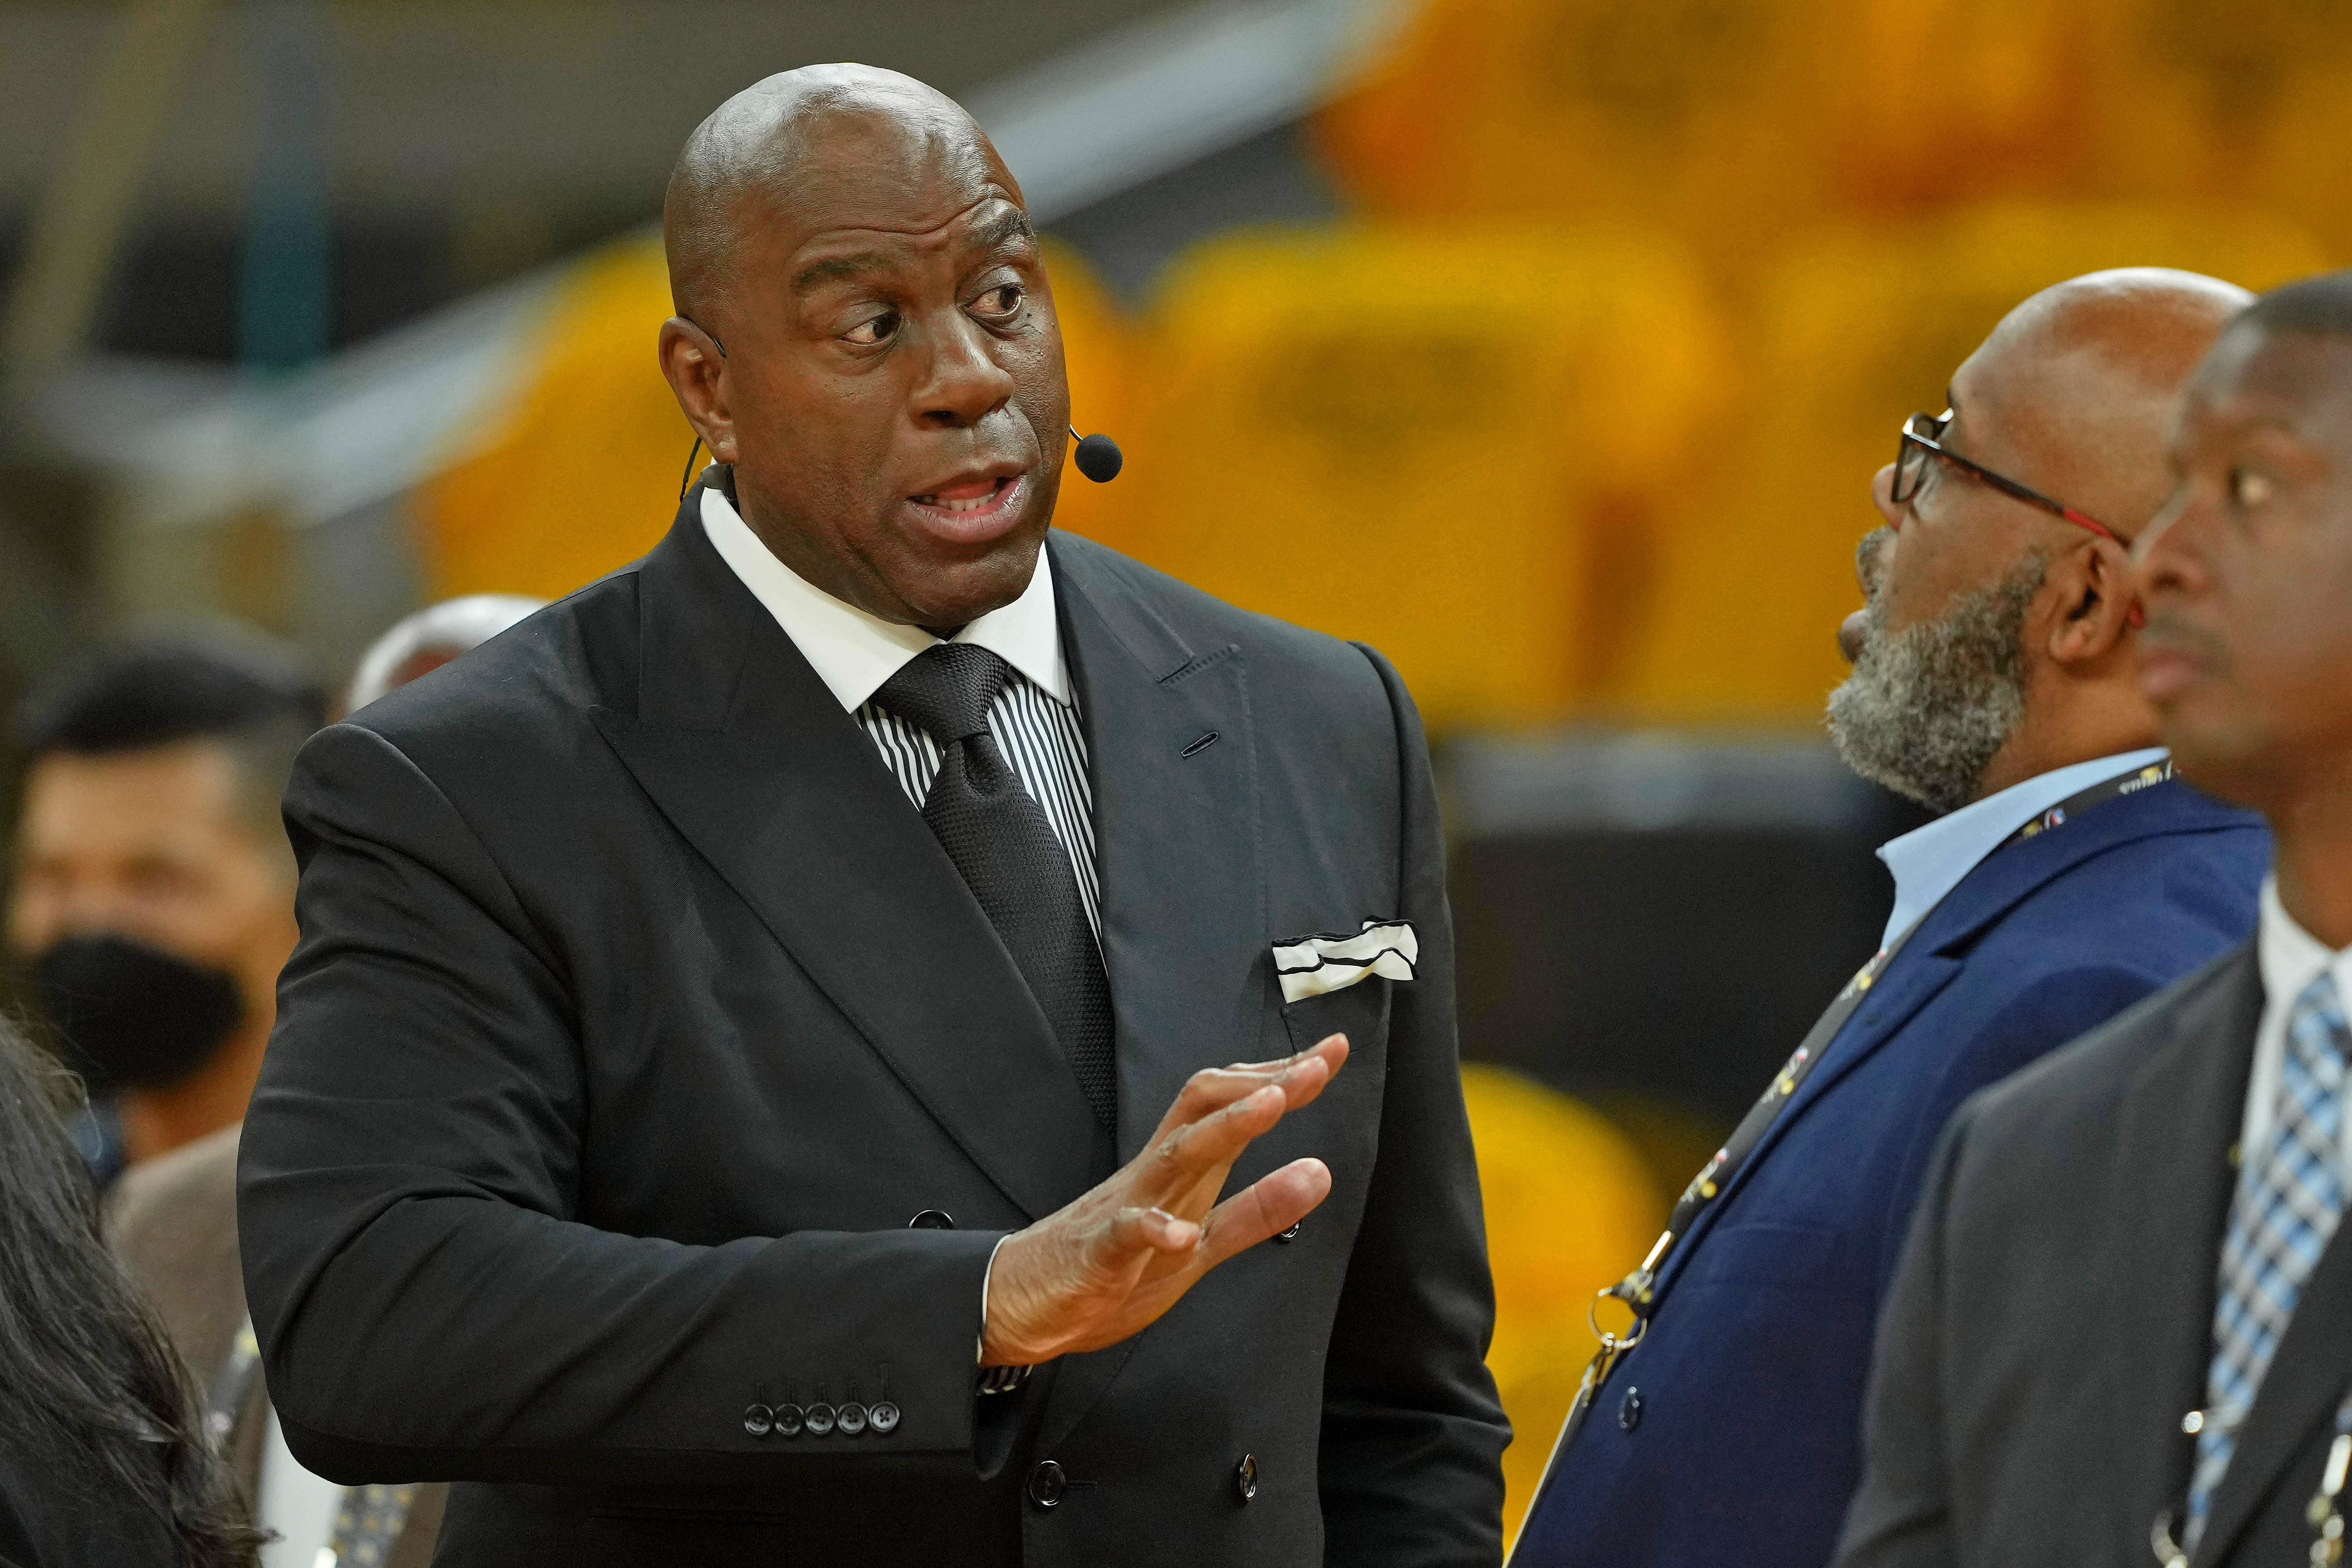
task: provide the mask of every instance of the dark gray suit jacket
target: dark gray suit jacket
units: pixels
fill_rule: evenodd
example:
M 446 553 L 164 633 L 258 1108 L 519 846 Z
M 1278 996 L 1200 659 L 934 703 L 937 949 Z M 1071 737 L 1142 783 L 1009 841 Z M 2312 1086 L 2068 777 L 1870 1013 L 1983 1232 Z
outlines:
M 1077 1081 L 991 926 L 866 736 L 706 541 L 695 492 L 656 552 L 312 741 L 288 795 L 303 929 L 245 1139 L 240 1193 L 246 1275 L 270 1385 L 294 1452 L 329 1478 L 453 1479 L 441 1564 L 772 1561 L 1473 1564 L 1497 1559 L 1504 1423 L 1482 1360 L 1492 1314 L 1473 1160 L 1457 1079 L 1439 824 L 1416 715 L 1377 655 L 1232 608 L 1079 538 L 1051 538 L 1064 637 L 1092 757 L 1107 962 L 1117 1017 L 1120 1160 L 1134 1155 L 1191 1071 L 1349 1034 L 1356 1054 L 1325 1096 L 1246 1152 L 1234 1185 L 1310 1152 L 1330 1163 L 1336 1186 L 1292 1244 L 1261 1246 L 1215 1272 L 1140 1337 L 1054 1366 L 1014 1396 L 973 1396 L 982 1275 L 999 1237 L 1075 1199 L 1108 1168 Z M 1420 974 L 1283 1005 L 1268 944 L 1402 913 L 1422 935 Z M 904 1413 L 890 1434 L 758 1436 L 750 1406 L 889 1401 Z M 955 1229 L 908 1229 L 923 1210 L 951 1215 Z
M 2056 1055 L 1972 1099 L 1955 1118 L 1935 1162 L 1879 1336 L 1866 1435 L 1866 1475 L 1841 1545 L 1842 1568 L 2151 1568 L 2151 1524 L 2183 1507 L 2195 1447 L 2181 1417 L 2203 1403 L 2221 1245 L 2235 1176 L 2232 1163 L 2263 991 L 2252 944 L 2227 954 Z M 2307 1283 L 2214 1502 L 2196 1568 L 2284 1568 L 2305 1563 L 2314 1531 L 2305 1517 L 2352 1372 L 2352 1247 L 2340 1231 Z

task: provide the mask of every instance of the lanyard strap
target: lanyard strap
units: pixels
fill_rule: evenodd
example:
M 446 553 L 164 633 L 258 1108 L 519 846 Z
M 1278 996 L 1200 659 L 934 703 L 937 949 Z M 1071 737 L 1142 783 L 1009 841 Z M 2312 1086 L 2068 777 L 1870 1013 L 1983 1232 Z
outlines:
M 1689 1184 L 1675 1205 L 1666 1228 L 1642 1266 L 1600 1294 L 1623 1301 L 1643 1321 L 1655 1310 L 1654 1281 L 1676 1238 L 1687 1236 L 1700 1213 L 1727 1186 L 1868 993 L 1920 927 L 1924 916 L 1862 968 L 1839 994 L 1760 1098 L 1743 1117 L 1729 1138 Z M 2030 821 L 1993 851 L 2022 844 L 2057 828 L 2094 806 L 2172 780 L 2174 767 L 2169 759 L 2105 779 L 2071 796 Z
M 2325 1459 L 2318 1488 L 2307 1505 L 2305 1517 L 2315 1531 L 2307 1560 L 2315 1568 L 2333 1568 L 2343 1562 L 2347 1530 L 2342 1510 L 2342 1496 L 2352 1464 L 2352 1393 L 2347 1393 L 2336 1415 L 2334 1436 Z M 2174 1534 L 2180 1517 L 2171 1510 L 2158 1514 L 2150 1530 L 2150 1546 L 2156 1559 L 2165 1568 L 2189 1568 L 2189 1557 Z
M 2334 1436 L 2326 1459 L 2318 1489 L 2308 1505 L 2307 1517 L 2317 1533 L 2309 1558 L 2317 1568 L 2331 1568 L 2344 1559 L 2346 1525 L 2340 1499 L 2352 1466 L 2352 1393 L 2348 1393 L 2337 1411 Z
M 1701 1213 L 1727 1187 L 1822 1058 L 1830 1045 L 1920 925 L 1917 921 L 1852 977 L 1725 1142 L 1686 1186 L 1671 1213 L 1667 1226 L 1642 1265 L 1600 1295 L 1624 1302 L 1644 1322 L 1655 1307 L 1654 1281 L 1676 1238 L 1686 1236 Z
M 2173 761 L 2168 757 L 2127 773 L 2106 779 L 2068 798 L 2028 822 L 2000 847 L 2004 847 L 2024 843 L 2065 824 L 2071 817 L 2105 802 L 2170 782 L 2175 776 Z
M 1657 1305 L 1656 1281 L 1678 1238 L 1686 1237 L 1701 1213 L 1722 1194 L 1817 1065 L 1852 1015 L 1925 921 L 1925 916 L 1878 952 L 1845 985 L 1724 1144 L 1688 1184 L 1675 1205 L 1665 1229 L 1639 1266 L 1619 1281 L 1597 1293 L 1587 1312 L 1600 1346 L 1587 1368 L 1538 1492 L 1549 1483 L 1552 1467 L 1574 1437 L 1613 1364 L 1639 1342 Z M 2168 759 L 2101 781 L 2039 815 L 1996 847 L 1994 853 L 2042 836 L 2100 804 L 2169 782 L 2175 773 Z M 1601 1301 L 1614 1299 L 1629 1308 L 1634 1319 L 1622 1335 L 1601 1329 L 1596 1316 Z

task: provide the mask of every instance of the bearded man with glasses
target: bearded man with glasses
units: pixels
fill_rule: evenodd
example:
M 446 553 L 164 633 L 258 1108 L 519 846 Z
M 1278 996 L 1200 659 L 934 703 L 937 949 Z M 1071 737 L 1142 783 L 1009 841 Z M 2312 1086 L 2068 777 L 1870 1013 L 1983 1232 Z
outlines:
M 1940 814 L 1880 849 L 1895 884 L 1882 949 L 1843 990 L 1725 1145 L 1691 1182 L 1657 1247 L 1595 1306 L 1602 1342 L 1514 1555 L 1519 1568 L 1645 1564 L 1689 1568 L 1822 1568 L 1861 1476 L 1861 1415 L 1874 1331 L 1932 1149 L 1959 1102 L 2240 942 L 2252 929 L 2270 842 L 2259 821 L 2176 782 L 2134 670 L 2139 625 L 2127 547 L 2165 500 L 2167 423 L 2181 385 L 2248 295 L 2232 286 L 2179 272 L 2134 269 L 2095 274 L 2043 290 L 2013 311 L 1953 375 L 1946 414 L 1913 416 L 1872 493 L 1885 523 L 1861 542 L 1857 569 L 1866 603 L 1839 631 L 1854 672 L 1829 699 L 1829 731 L 1848 765 Z

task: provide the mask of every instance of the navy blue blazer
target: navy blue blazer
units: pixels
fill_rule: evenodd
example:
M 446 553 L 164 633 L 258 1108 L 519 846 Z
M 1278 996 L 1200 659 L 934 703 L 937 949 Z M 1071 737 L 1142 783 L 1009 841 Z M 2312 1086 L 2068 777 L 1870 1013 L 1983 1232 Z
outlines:
M 1643 1342 L 1615 1366 L 1570 1449 L 1556 1457 L 1512 1558 L 1516 1568 L 1675 1567 L 1823 1568 L 1861 1476 L 1860 1421 L 1874 1330 L 1930 1155 L 1948 1118 L 1969 1095 L 2098 1025 L 2252 933 L 2271 841 L 2258 816 L 2223 806 L 2178 782 L 2100 804 L 2049 834 L 1995 850 L 1930 911 L 1721 1196 L 1702 1213 L 1661 1274 L 1659 1305 Z

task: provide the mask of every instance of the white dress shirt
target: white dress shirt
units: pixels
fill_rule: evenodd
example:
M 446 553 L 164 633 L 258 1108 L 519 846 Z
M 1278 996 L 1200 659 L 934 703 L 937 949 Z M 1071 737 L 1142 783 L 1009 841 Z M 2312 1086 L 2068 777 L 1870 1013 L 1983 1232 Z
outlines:
M 2239 1148 L 2242 1163 L 2270 1136 L 2274 1123 L 2290 1016 L 2302 993 L 2324 972 L 2333 973 L 2341 1004 L 2352 1007 L 2352 949 L 2331 951 L 2284 910 L 2273 877 L 2266 878 L 2261 891 L 2257 953 L 2264 994 L 2243 1110 Z M 2352 1117 L 2347 1117 L 2339 1132 L 2339 1164 L 2347 1190 L 2352 1190 Z
M 2148 748 L 2071 764 L 2040 774 L 1949 813 L 1881 847 L 1876 853 L 1895 878 L 1895 900 L 1881 942 L 1888 948 L 1947 896 L 1972 869 L 2026 824 L 2076 794 L 2130 771 L 2163 762 L 2168 754 L 2163 748 Z
M 1041 550 L 1030 584 L 1014 602 L 974 619 L 951 640 L 983 647 L 1003 658 L 1014 674 L 988 712 L 991 733 L 1070 858 L 1087 913 L 1099 941 L 1099 889 L 1087 750 L 1061 642 L 1052 572 Z M 853 713 L 919 810 L 939 767 L 939 747 L 927 731 L 875 705 L 870 699 L 909 661 L 940 640 L 923 628 L 886 621 L 821 591 L 786 567 L 757 537 L 717 487 L 704 489 L 700 513 L 707 536 L 720 556 L 779 624 L 845 709 Z

